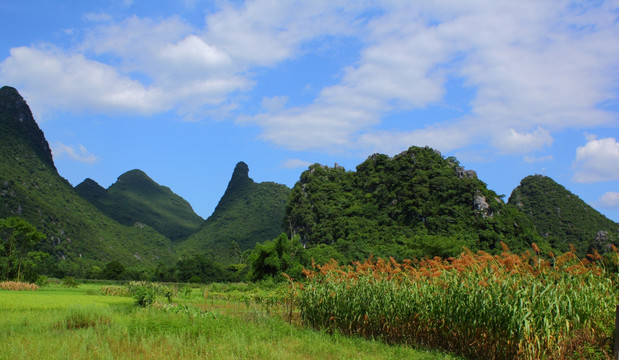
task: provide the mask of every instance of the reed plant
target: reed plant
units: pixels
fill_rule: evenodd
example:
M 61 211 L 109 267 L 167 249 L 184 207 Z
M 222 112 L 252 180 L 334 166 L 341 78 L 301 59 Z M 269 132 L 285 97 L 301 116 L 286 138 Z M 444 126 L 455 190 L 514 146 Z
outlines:
M 610 357 L 615 306 L 619 300 L 616 274 L 607 273 L 597 253 L 586 259 L 579 259 L 572 250 L 556 259 L 552 253 L 542 257 L 537 247 L 520 255 L 512 254 L 504 244 L 504 252 L 496 256 L 485 252 L 473 253 L 467 250 L 457 258 L 438 258 L 398 263 L 392 257 L 388 260 L 371 258 L 362 263 L 356 262 L 348 266 L 340 266 L 334 261 L 305 271 L 307 281 L 295 285 L 302 321 L 312 327 L 354 335 L 381 339 L 390 343 L 401 343 L 446 350 L 472 358 L 495 359 L 561 359 L 592 351 L 600 358 Z
M 4 290 L 19 291 L 35 291 L 40 287 L 36 284 L 28 283 L 24 282 L 10 281 L 3 281 L 5 282 L 0 282 L 0 289 Z

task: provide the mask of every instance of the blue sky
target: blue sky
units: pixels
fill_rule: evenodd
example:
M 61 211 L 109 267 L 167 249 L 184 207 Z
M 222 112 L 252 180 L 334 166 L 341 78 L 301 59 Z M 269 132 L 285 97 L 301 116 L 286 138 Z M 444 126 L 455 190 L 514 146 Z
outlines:
M 236 163 L 245 160 L 255 181 L 275 181 L 292 187 L 310 163 L 340 164 L 350 171 L 372 153 L 397 154 L 412 145 L 436 147 L 444 156 L 456 156 L 465 168 L 476 170 L 480 179 L 507 198 L 525 175 L 546 174 L 612 219 L 619 222 L 619 1 L 610 1 L 374 1 L 186 1 L 126 0 L 96 1 L 5 0 L 0 5 L 0 84 L 16 87 L 29 104 L 50 144 L 59 173 L 75 186 L 88 176 L 107 188 L 124 172 L 139 168 L 189 201 L 200 216 L 208 218 L 222 195 Z

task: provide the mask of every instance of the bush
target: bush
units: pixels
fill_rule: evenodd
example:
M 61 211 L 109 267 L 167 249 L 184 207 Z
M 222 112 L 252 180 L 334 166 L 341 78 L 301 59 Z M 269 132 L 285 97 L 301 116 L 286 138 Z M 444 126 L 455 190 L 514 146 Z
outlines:
M 49 285 L 49 280 L 47 276 L 45 275 L 39 275 L 37 278 L 35 283 L 39 286 L 41 287 Z
M 62 280 L 62 286 L 72 288 L 77 288 L 79 284 L 75 279 L 74 277 L 70 276 L 66 277 Z
M 167 298 L 168 302 L 172 301 L 173 292 L 170 288 L 163 285 L 157 283 L 137 282 L 130 282 L 127 288 L 129 292 L 136 300 L 136 302 L 139 306 L 146 307 L 152 304 L 155 300 L 157 296 L 163 296 Z
M 155 300 L 156 296 L 154 288 L 146 286 L 144 286 L 137 289 L 134 295 L 137 304 L 142 307 L 147 307 L 151 305 Z

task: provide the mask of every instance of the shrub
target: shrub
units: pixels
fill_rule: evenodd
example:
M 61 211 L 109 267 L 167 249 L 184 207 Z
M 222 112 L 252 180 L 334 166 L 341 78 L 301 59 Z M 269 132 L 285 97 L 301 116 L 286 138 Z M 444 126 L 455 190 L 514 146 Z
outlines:
M 137 282 L 130 282 L 127 287 L 129 292 L 136 300 L 136 302 L 139 306 L 146 307 L 152 304 L 155 300 L 157 296 L 163 296 L 167 298 L 168 302 L 172 302 L 173 291 L 168 287 L 157 283 Z
M 147 307 L 151 305 L 155 300 L 156 296 L 154 288 L 146 286 L 136 289 L 134 296 L 138 305 L 142 307 Z
M 49 280 L 47 276 L 45 275 L 39 275 L 37 278 L 35 283 L 39 286 L 41 287 L 49 285 Z
M 74 277 L 70 276 L 66 277 L 62 280 L 62 286 L 72 288 L 77 288 L 79 284 L 75 279 Z

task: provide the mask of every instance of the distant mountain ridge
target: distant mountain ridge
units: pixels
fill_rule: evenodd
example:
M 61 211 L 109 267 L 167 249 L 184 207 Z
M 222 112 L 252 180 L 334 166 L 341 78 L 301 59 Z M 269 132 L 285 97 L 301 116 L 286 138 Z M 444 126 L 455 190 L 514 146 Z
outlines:
M 117 181 L 107 189 L 103 188 L 92 179 L 87 179 L 75 187 L 77 193 L 97 207 L 100 211 L 124 225 L 132 225 L 137 222 L 149 225 L 173 242 L 184 240 L 198 229 L 203 219 L 194 212 L 191 206 L 186 200 L 174 193 L 167 187 L 158 184 L 142 171 L 135 169 L 127 172 L 118 177 Z
M 37 245 L 36 249 L 46 252 L 61 260 L 58 266 L 69 274 L 76 275 L 77 268 L 87 268 L 92 265 L 117 259 L 127 265 L 137 265 L 150 266 L 159 261 L 170 263 L 173 259 L 170 241 L 148 226 L 123 226 L 106 216 L 76 193 L 71 185 L 57 173 L 48 144 L 42 132 L 36 123 L 26 103 L 16 90 L 10 87 L 2 87 L 0 94 L 0 217 L 21 216 L 46 235 L 45 239 Z
M 211 216 L 205 220 L 198 231 L 177 247 L 179 252 L 200 252 L 209 251 L 218 258 L 228 262 L 239 262 L 240 253 L 234 254 L 234 244 L 238 245 L 237 251 L 241 252 L 253 248 L 258 243 L 273 239 L 283 232 L 282 223 L 290 189 L 284 185 L 270 182 L 255 183 L 249 176 L 249 166 L 243 162 L 238 162 L 234 170 L 225 192 Z
M 52 254 L 66 273 L 78 275 L 77 271 L 117 259 L 125 265 L 152 267 L 157 263 L 172 264 L 185 254 L 210 253 L 218 262 L 241 263 L 243 252 L 254 248 L 256 243 L 274 239 L 284 231 L 291 238 L 298 236 L 313 258 L 326 261 L 332 257 L 339 260 L 362 259 L 370 255 L 402 257 L 451 256 L 461 252 L 463 246 L 475 250 L 500 251 L 499 243 L 504 242 L 515 251 L 524 251 L 535 241 L 542 250 L 566 251 L 571 242 L 581 254 L 593 249 L 603 252 L 611 244 L 619 245 L 619 224 L 608 219 L 551 179 L 540 176 L 525 177 L 506 203 L 470 170 L 463 169 L 454 157 L 444 158 L 437 150 L 413 146 L 394 157 L 375 153 L 357 166 L 355 171 L 315 164 L 302 173 L 293 189 L 271 182 L 256 183 L 249 176 L 249 166 L 242 161 L 236 164 L 226 190 L 212 215 L 205 221 L 193 212 L 190 204 L 168 188 L 158 184 L 140 169 L 123 173 L 107 190 L 88 178 L 74 188 L 56 170 L 49 145 L 26 103 L 14 88 L 4 86 L 0 91 L 0 218 L 19 216 L 25 218 L 47 236 L 36 249 Z

